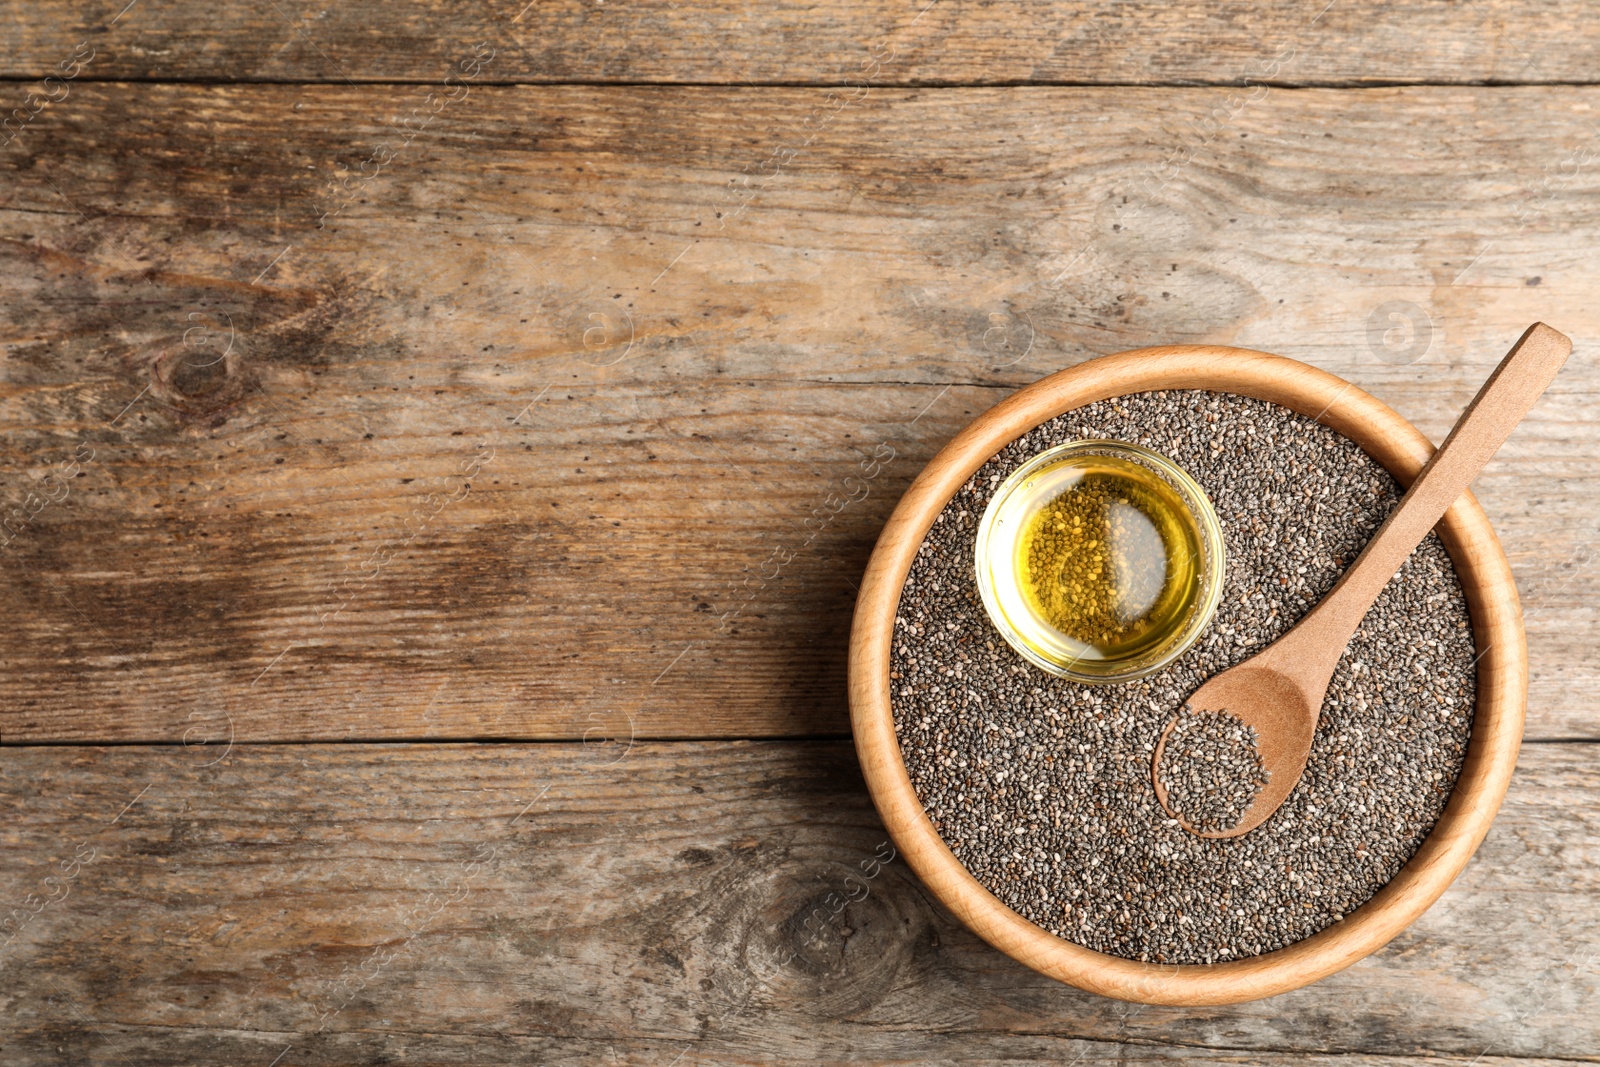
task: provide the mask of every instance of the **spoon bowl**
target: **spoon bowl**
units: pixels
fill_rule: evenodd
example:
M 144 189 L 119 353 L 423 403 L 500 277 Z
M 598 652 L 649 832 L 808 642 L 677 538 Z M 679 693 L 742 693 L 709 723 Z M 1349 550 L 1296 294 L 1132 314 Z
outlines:
M 1303 772 L 1310 753 L 1320 707 L 1312 705 L 1294 678 L 1270 666 L 1253 660 L 1208 680 L 1191 697 L 1187 705 L 1196 712 L 1221 712 L 1232 716 L 1257 733 L 1257 748 L 1268 779 L 1234 826 L 1220 831 L 1194 827 L 1182 813 L 1173 809 L 1159 771 L 1170 735 L 1178 724 L 1177 718 L 1169 722 L 1158 739 L 1153 758 L 1155 791 L 1160 805 L 1188 831 L 1204 838 L 1236 837 L 1263 823 L 1288 797 Z

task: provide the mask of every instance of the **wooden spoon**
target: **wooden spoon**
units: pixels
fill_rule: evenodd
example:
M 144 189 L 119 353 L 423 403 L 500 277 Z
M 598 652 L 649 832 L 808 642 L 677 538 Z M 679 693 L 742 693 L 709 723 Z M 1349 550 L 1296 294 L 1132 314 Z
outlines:
M 1236 838 L 1261 824 L 1279 808 L 1301 777 L 1308 758 L 1324 696 L 1337 663 L 1372 603 L 1408 556 L 1468 486 L 1555 377 L 1572 350 L 1569 338 L 1538 322 L 1521 336 L 1464 412 L 1441 447 L 1435 451 L 1398 505 L 1331 591 L 1287 633 L 1255 656 L 1207 680 L 1187 701 L 1194 711 L 1225 711 L 1257 731 L 1259 753 L 1269 778 L 1234 827 L 1220 830 L 1199 830 L 1171 807 L 1159 771 L 1167 739 L 1178 720 L 1169 723 L 1157 743 L 1152 763 L 1153 788 L 1162 807 L 1190 832 L 1209 838 Z

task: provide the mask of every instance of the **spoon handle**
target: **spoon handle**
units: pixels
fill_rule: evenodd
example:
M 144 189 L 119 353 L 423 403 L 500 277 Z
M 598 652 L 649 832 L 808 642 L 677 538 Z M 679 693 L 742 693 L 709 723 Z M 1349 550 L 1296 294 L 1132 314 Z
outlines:
M 1399 504 L 1333 588 L 1292 632 L 1294 648 L 1280 650 L 1299 661 L 1300 670 L 1313 666 L 1302 658 L 1309 654 L 1329 674 L 1373 602 L 1412 551 L 1467 488 L 1552 381 L 1573 349 L 1569 338 L 1542 323 L 1534 323 L 1518 340 L 1470 403 L 1442 445 L 1433 453 Z

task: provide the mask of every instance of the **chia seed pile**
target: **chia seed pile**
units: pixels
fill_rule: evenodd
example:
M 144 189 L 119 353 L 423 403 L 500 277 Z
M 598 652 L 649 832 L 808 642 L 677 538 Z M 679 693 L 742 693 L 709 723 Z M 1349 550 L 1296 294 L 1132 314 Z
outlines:
M 912 782 L 934 826 L 971 874 L 1008 906 L 1047 931 L 1094 950 L 1152 963 L 1210 963 L 1264 953 L 1295 943 L 1338 921 L 1389 881 L 1417 849 L 1443 810 L 1463 762 L 1475 702 L 1473 639 L 1464 595 L 1443 544 L 1430 533 L 1378 598 L 1333 674 L 1303 779 L 1271 819 L 1238 839 L 1203 839 L 1186 832 L 1158 806 L 1151 783 L 1151 758 L 1160 732 L 1206 678 L 1243 660 L 1286 631 L 1328 591 L 1398 501 L 1398 486 L 1379 464 L 1335 431 L 1277 405 L 1231 394 L 1171 391 L 1129 395 L 1084 406 L 1037 427 L 990 459 L 949 502 L 924 540 L 901 592 L 891 658 L 891 701 L 897 736 Z M 1220 518 L 1228 553 L 1223 597 L 1214 618 L 1194 646 L 1165 670 L 1135 682 L 1091 687 L 1050 676 L 1025 662 L 991 626 L 977 591 L 973 557 L 977 524 L 1004 475 L 1044 448 L 1083 437 L 1140 443 L 1173 459 L 1204 487 Z M 1248 768 L 1248 738 L 1230 741 L 1226 729 L 1207 743 Z M 1194 798 L 1197 807 L 1224 819 L 1237 799 Z
M 1196 711 L 1185 706 L 1176 719 L 1157 768 L 1162 786 L 1166 790 L 1168 810 L 1182 817 L 1193 828 L 1204 831 L 1225 831 L 1235 827 L 1270 778 L 1259 753 L 1257 731 L 1226 711 Z

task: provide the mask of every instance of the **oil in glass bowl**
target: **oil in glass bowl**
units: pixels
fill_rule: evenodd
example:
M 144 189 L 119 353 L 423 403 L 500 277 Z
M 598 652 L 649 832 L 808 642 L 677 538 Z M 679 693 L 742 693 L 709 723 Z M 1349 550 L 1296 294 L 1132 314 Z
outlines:
M 1224 556 L 1220 527 L 1208 499 L 1195 481 L 1168 458 L 1125 442 L 1081 441 L 1053 448 L 1029 460 L 1001 484 L 979 524 L 976 558 L 980 592 L 992 621 L 1007 641 L 1033 663 L 1054 674 L 1087 682 L 1122 681 L 1149 675 L 1182 654 L 1202 632 L 1220 597 Z

